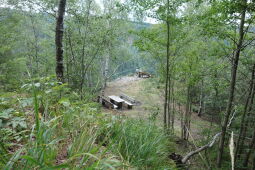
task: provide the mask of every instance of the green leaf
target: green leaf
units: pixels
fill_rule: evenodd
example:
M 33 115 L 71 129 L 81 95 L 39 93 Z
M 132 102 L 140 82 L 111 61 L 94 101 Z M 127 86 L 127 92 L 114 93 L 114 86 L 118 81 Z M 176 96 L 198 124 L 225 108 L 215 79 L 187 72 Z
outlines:
M 70 105 L 70 103 L 69 99 L 65 98 L 63 98 L 59 100 L 59 103 L 66 107 L 69 107 Z
M 13 169 L 13 164 L 17 161 L 19 161 L 17 160 L 21 157 L 20 156 L 24 149 L 23 148 L 19 150 L 12 156 L 12 157 L 3 169 L 6 170 Z
M 20 158 L 22 158 L 34 164 L 41 166 L 41 165 L 37 160 L 30 156 L 25 155 Z
M 5 110 L 2 112 L 0 112 L 0 119 L 10 119 L 11 117 L 10 113 L 14 111 L 14 109 L 12 108 Z

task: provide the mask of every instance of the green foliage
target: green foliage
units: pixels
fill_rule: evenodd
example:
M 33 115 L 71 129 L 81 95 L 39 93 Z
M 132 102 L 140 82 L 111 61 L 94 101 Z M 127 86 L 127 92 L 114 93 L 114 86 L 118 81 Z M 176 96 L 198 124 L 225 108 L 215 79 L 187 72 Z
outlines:
M 166 65 L 167 27 L 165 23 L 168 19 L 170 23 L 170 86 L 175 86 L 171 92 L 171 100 L 181 105 L 180 110 L 185 110 L 182 106 L 191 101 L 191 109 L 197 110 L 202 105 L 202 117 L 215 117 L 219 126 L 224 117 L 228 98 L 228 88 L 231 78 L 232 57 L 236 52 L 239 36 L 238 31 L 240 20 L 240 13 L 247 8 L 246 18 L 244 26 L 246 31 L 241 52 L 235 95 L 236 114 L 231 127 L 234 132 L 238 134 L 247 96 L 246 92 L 249 86 L 251 69 L 254 62 L 253 36 L 254 14 L 254 2 L 247 1 L 215 0 L 208 1 L 198 0 L 169 0 L 170 14 L 167 8 L 167 1 L 155 0 L 130 0 L 122 3 L 115 0 L 103 1 L 104 8 L 100 8 L 96 1 L 89 1 L 69 0 L 66 11 L 64 37 L 64 59 L 66 83 L 62 84 L 56 81 L 55 76 L 50 76 L 54 73 L 55 63 L 54 31 L 57 1 L 51 0 L 20 1 L 15 0 L 6 2 L 0 9 L 0 148 L 0 168 L 11 169 L 115 169 L 127 168 L 150 169 L 161 169 L 174 168 L 173 163 L 167 159 L 168 153 L 174 151 L 175 146 L 172 142 L 172 136 L 167 136 L 157 125 L 157 118 L 160 118 L 160 104 L 145 106 L 151 113 L 149 121 L 125 120 L 109 115 L 100 113 L 100 105 L 92 101 L 107 81 L 126 75 L 132 75 L 137 67 L 154 74 L 153 87 L 144 85 L 144 92 L 152 94 L 160 92 L 154 88 L 161 90 L 166 79 Z M 203 134 L 207 138 L 198 144 L 205 145 L 214 133 L 213 129 L 205 129 Z M 207 162 L 213 169 L 216 156 L 216 149 L 212 148 Z M 225 149 L 223 170 L 229 166 L 229 149 Z M 157 20 L 157 24 L 141 23 L 151 18 Z M 130 14 L 135 18 L 142 22 L 131 22 L 129 18 Z M 248 128 L 246 136 L 250 138 L 253 132 Z
M 112 169 L 124 167 L 161 167 L 163 168 L 174 167 L 174 163 L 168 160 L 167 156 L 174 146 L 159 128 L 154 124 L 149 124 L 145 122 L 129 120 L 125 122 L 114 116 L 99 113 L 100 109 L 97 103 L 86 103 L 80 102 L 77 97 L 72 97 L 73 93 L 64 85 L 60 85 L 49 78 L 43 78 L 34 83 L 23 85 L 22 89 L 27 92 L 34 93 L 34 97 L 26 96 L 20 97 L 11 104 L 19 104 L 18 108 L 6 108 L 0 117 L 4 126 L 9 128 L 1 129 L 1 133 L 5 138 L 1 140 L 1 144 L 10 142 L 16 135 L 20 135 L 24 143 L 22 147 L 15 148 L 14 146 L 4 144 L 0 150 L 3 154 L 1 158 L 2 159 L 1 166 L 7 169 L 25 168 L 53 169 L 58 168 L 88 168 L 92 169 L 96 168 L 101 169 L 110 168 Z M 48 106 L 42 113 L 40 107 L 48 102 Z M 14 148 L 15 154 L 9 154 L 6 149 Z M 23 131 L 13 133 L 12 129 L 18 130 L 18 126 Z M 26 120 L 32 115 L 32 120 L 26 123 L 22 121 Z M 16 109 L 23 110 L 24 114 L 20 114 Z M 28 112 L 31 108 L 33 110 L 32 114 Z M 2 102 L 7 107 L 8 103 Z M 18 139 L 14 142 L 21 142 Z
M 4 108 L 0 110 L 0 137 L 1 135 L 0 143 L 2 143 L 4 148 L 5 147 L 13 148 L 17 146 L 19 142 L 23 142 L 25 137 L 27 137 L 28 133 L 27 128 L 28 128 L 27 123 L 26 116 L 23 111 L 18 108 L 12 108 L 12 106 L 13 102 L 17 102 L 17 100 L 12 98 L 8 98 L 5 96 L 1 97 L 1 99 L 0 108 Z
M 112 130 L 110 130 L 112 134 L 110 136 L 110 142 L 112 139 L 114 143 L 113 146 L 114 150 L 121 155 L 121 157 L 127 161 L 132 165 L 136 167 L 147 168 L 151 167 L 160 168 L 170 166 L 175 167 L 169 161 L 167 157 L 169 153 L 171 153 L 175 147 L 173 143 L 171 143 L 171 137 L 167 136 L 162 133 L 162 129 L 159 129 L 156 125 L 148 123 L 143 121 L 135 120 L 128 120 L 120 124 L 118 123 L 113 125 Z

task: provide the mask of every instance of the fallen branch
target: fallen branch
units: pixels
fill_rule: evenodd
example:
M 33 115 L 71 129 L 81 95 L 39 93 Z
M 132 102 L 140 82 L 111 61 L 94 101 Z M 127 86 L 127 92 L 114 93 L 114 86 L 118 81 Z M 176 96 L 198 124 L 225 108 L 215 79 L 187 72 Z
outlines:
M 205 145 L 201 147 L 196 150 L 189 153 L 185 156 L 184 156 L 182 160 L 181 160 L 184 165 L 192 156 L 193 156 L 201 152 L 202 151 L 212 147 L 215 143 L 217 139 L 221 134 L 221 132 L 219 133 L 217 133 L 213 138 L 211 142 L 206 145 Z
M 200 153 L 200 152 L 212 147 L 215 143 L 217 139 L 222 133 L 223 132 L 220 132 L 216 134 L 213 138 L 211 142 L 206 145 L 203 146 L 199 148 L 194 151 L 192 151 L 182 158 L 181 162 L 184 164 L 193 156 L 199 153 Z M 229 128 L 231 126 L 232 122 L 233 121 L 236 114 L 236 108 L 231 118 L 228 123 L 227 128 Z

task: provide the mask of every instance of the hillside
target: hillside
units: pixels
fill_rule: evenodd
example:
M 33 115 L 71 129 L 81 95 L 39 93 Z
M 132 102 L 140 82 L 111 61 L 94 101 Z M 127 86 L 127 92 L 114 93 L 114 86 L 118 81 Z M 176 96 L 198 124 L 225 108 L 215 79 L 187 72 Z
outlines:
M 170 0 L 1 0 L 0 9 L 0 169 L 68 169 L 109 169 L 113 170 L 130 169 L 180 170 L 184 169 L 199 170 L 255 170 L 255 50 L 254 45 L 255 1 L 247 0 L 192 0 L 188 1 Z

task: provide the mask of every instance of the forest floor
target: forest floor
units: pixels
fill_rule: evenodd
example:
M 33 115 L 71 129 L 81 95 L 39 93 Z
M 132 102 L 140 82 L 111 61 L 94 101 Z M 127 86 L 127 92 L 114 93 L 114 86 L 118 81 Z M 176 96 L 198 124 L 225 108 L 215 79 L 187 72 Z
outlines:
M 105 97 L 106 96 L 114 95 L 118 96 L 123 93 L 141 102 L 141 105 L 137 106 L 134 106 L 132 110 L 112 110 L 104 109 L 103 111 L 107 113 L 111 113 L 136 119 L 148 119 L 153 116 L 157 116 L 157 124 L 162 127 L 163 123 L 163 114 L 164 96 L 164 92 L 156 87 L 154 87 L 158 85 L 152 83 L 152 79 L 139 78 L 136 76 L 125 76 L 108 83 L 107 87 L 104 92 Z M 197 116 L 197 113 L 192 113 L 191 122 L 191 128 L 190 135 L 192 143 L 198 140 L 202 140 L 207 138 L 206 131 L 210 129 L 214 129 L 218 126 L 216 124 L 212 124 L 206 120 L 202 118 Z M 174 126 L 176 135 L 180 137 L 181 129 L 181 124 L 180 115 L 175 115 L 175 124 Z M 181 106 L 181 110 L 184 112 L 186 107 Z

